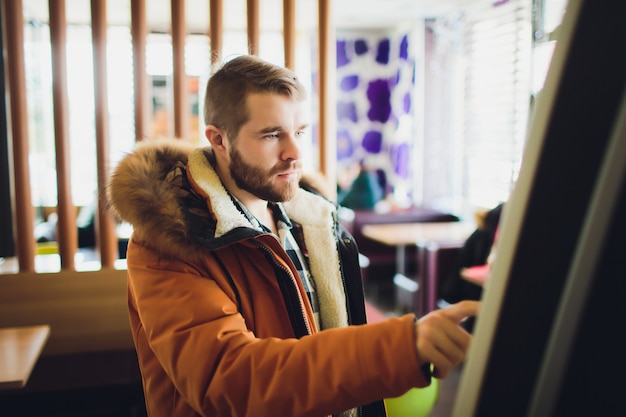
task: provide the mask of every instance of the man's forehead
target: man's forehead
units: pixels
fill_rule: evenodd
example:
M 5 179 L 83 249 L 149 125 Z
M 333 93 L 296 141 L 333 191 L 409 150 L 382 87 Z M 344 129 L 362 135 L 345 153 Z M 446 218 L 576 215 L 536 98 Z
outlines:
M 247 98 L 247 110 L 249 115 L 249 119 L 261 118 L 268 122 L 274 119 L 277 121 L 288 116 L 293 124 L 293 118 L 297 119 L 297 124 L 301 124 L 308 125 L 310 120 L 310 106 L 308 106 L 308 101 L 294 98 L 280 94 L 258 93 L 252 93 Z

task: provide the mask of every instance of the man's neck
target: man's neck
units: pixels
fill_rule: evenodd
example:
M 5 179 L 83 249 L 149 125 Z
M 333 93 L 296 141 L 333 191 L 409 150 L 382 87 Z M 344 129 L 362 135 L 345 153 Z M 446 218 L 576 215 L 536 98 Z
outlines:
M 231 192 L 239 202 L 241 204 L 262 224 L 268 228 L 274 233 L 277 234 L 277 228 L 272 209 L 269 207 L 269 203 L 266 201 L 255 197 L 244 191 L 238 189 L 239 193 L 235 193 Z
M 244 191 L 238 189 L 233 192 L 233 190 L 229 190 L 239 201 L 243 205 L 253 214 L 257 219 L 263 223 L 267 220 L 268 215 L 271 217 L 270 211 L 268 207 L 268 202 L 264 200 L 258 198 Z
M 262 212 L 258 214 L 254 212 L 253 213 L 258 220 L 265 226 L 271 230 L 274 234 L 278 235 L 278 229 L 276 224 L 276 220 L 274 218 L 272 210 L 268 207 L 266 202 L 266 208 Z

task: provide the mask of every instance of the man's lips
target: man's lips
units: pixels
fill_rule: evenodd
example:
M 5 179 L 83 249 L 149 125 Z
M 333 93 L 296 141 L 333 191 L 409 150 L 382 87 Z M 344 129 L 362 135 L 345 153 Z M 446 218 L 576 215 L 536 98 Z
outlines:
M 282 177 L 286 177 L 297 176 L 298 174 L 298 172 L 296 171 L 290 171 L 286 172 L 277 174 L 277 176 Z
M 298 163 L 292 163 L 290 164 L 286 164 L 281 167 L 276 167 L 275 174 L 277 177 L 286 178 L 297 177 L 300 175 L 301 169 L 300 170 L 301 165 Z

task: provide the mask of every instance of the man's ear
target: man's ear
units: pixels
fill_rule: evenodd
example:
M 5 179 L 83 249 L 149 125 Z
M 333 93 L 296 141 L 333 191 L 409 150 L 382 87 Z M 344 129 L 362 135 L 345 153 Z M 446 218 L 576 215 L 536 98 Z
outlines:
M 210 125 L 205 128 L 205 135 L 212 147 L 216 150 L 224 149 L 225 143 L 224 145 L 225 139 L 225 134 L 222 129 L 220 129 L 213 125 Z

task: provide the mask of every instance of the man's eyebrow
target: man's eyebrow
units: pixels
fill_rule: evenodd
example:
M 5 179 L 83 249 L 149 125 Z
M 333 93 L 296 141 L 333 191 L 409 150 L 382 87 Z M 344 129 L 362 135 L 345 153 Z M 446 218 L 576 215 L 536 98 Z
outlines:
M 275 132 L 281 132 L 285 130 L 283 127 L 279 126 L 268 126 L 258 131 L 259 134 L 265 134 Z M 303 130 L 311 126 L 307 123 L 301 125 L 296 129 L 298 130 Z
M 263 134 L 275 132 L 279 132 L 284 130 L 282 127 L 278 126 L 269 126 L 258 131 L 258 133 Z

